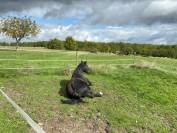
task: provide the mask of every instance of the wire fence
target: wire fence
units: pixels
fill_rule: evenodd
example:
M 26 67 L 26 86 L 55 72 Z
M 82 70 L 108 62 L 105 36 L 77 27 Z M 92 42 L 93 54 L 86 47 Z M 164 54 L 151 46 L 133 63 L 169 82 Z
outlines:
M 73 69 L 77 66 L 72 65 L 68 66 L 67 64 L 63 65 L 64 64 L 60 64 L 59 66 L 42 67 L 27 67 L 29 66 L 25 67 L 0 67 L 0 70 L 35 70 L 56 69 L 60 69 L 65 67 L 68 68 L 68 67 L 72 69 Z M 136 63 L 138 63 L 138 61 L 137 59 L 135 63 L 135 59 L 115 59 L 107 60 L 109 59 L 105 60 L 91 59 L 90 58 L 89 62 L 115 62 L 115 63 L 111 63 L 107 64 L 105 63 L 104 65 L 121 66 L 125 66 L 132 65 Z M 15 58 L 3 59 L 1 57 L 0 61 L 16 61 L 33 62 L 75 62 L 75 60 L 68 60 L 70 59 L 63 60 L 59 60 L 55 59 L 51 60 L 41 59 L 28 60 L 24 59 L 13 59 Z M 163 69 L 168 66 L 160 64 L 156 64 L 156 66 L 154 68 L 161 71 L 169 73 L 177 74 L 177 67 L 169 66 L 172 67 L 174 67 L 170 69 L 172 70 Z M 117 62 L 119 62 L 120 61 L 130 61 L 130 62 L 118 64 Z M 140 60 L 139 61 L 139 62 L 143 61 L 147 61 L 146 60 L 142 60 L 142 59 Z M 92 66 L 94 65 L 92 64 L 91 64 Z M 170 71 L 173 70 L 175 71 Z M 98 65 L 100 65 L 99 63 Z

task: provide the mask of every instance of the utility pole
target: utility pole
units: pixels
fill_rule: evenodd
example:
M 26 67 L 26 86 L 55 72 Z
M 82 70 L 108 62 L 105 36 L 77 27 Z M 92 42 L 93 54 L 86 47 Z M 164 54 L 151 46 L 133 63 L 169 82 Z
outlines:
M 135 64 L 136 54 L 136 52 L 133 52 L 133 64 Z

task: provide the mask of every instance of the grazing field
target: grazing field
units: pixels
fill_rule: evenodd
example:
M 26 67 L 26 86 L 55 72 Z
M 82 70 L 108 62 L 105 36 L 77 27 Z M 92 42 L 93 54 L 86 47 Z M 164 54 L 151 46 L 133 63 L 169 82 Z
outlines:
M 0 51 L 0 86 L 4 87 L 3 91 L 9 96 L 47 132 L 51 133 L 66 132 L 104 132 L 102 133 L 110 131 L 114 133 L 121 132 L 152 132 L 177 133 L 177 60 L 173 59 L 163 58 L 144 57 L 138 56 L 123 56 L 110 54 L 98 53 L 79 52 L 79 60 L 87 60 L 89 66 L 95 71 L 92 74 L 86 75 L 94 85 L 92 87 L 95 92 L 100 91 L 104 93 L 103 97 L 91 99 L 86 98 L 84 103 L 73 105 L 62 104 L 60 100 L 67 98 L 61 95 L 64 90 L 66 82 L 70 79 L 71 73 L 76 66 L 75 57 L 75 52 L 69 51 L 55 51 L 43 49 L 36 50 L 31 48 L 30 50 L 24 48 L 23 50 L 17 51 Z M 0 132 L 34 132 L 31 128 L 0 93 Z
M 27 132 L 29 127 L 28 126 L 18 113 L 6 100 L 1 94 L 0 97 L 0 132 L 2 133 L 6 132 L 10 133 L 15 131 L 16 132 Z

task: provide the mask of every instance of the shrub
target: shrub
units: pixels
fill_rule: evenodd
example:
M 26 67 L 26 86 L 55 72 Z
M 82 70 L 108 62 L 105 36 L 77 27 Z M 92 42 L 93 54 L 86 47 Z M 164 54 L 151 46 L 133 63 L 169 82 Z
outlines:
M 61 41 L 55 38 L 55 39 L 50 40 L 47 44 L 47 48 L 52 49 L 64 49 L 64 43 Z

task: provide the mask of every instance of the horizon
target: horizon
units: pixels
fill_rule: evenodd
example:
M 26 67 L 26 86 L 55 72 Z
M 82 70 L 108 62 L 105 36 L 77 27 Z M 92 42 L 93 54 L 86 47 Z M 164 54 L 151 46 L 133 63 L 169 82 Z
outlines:
M 131 0 L 99 0 L 91 2 L 87 0 L 49 0 L 30 1 L 18 0 L 15 1 L 11 0 L 4 1 L 0 1 L 0 18 L 5 18 L 9 16 L 23 17 L 24 16 L 30 17 L 33 21 L 34 19 L 40 27 L 40 32 L 38 36 L 31 38 L 26 38 L 21 41 L 47 41 L 56 38 L 60 40 L 64 40 L 67 36 L 71 36 L 77 40 L 81 41 L 88 40 L 86 41 L 103 42 L 122 42 L 126 43 L 149 44 L 161 44 L 170 45 L 177 44 L 177 1 L 171 0 Z M 0 37 L 1 42 L 13 42 L 12 39 L 1 34 Z

